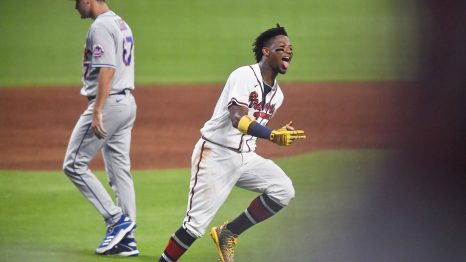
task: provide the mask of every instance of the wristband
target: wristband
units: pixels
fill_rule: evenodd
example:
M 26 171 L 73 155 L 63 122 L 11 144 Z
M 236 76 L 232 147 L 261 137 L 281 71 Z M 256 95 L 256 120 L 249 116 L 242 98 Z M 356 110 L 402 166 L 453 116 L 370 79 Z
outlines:
M 248 134 L 248 130 L 252 122 L 254 122 L 254 118 L 250 116 L 246 115 L 243 115 L 238 123 L 238 129 L 241 133 L 246 134 Z
M 249 127 L 248 134 L 257 137 L 267 139 L 269 139 L 271 134 L 272 130 L 260 124 L 255 121 L 253 121 Z

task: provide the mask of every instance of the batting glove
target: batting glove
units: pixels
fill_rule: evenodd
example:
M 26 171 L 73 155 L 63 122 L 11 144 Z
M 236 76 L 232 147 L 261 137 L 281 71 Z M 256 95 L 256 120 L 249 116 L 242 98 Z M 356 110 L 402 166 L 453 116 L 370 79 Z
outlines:
M 273 130 L 270 135 L 269 140 L 278 145 L 283 146 L 288 146 L 292 144 L 295 140 L 300 139 L 305 139 L 306 137 L 303 130 L 288 130 L 286 126 L 277 130 Z

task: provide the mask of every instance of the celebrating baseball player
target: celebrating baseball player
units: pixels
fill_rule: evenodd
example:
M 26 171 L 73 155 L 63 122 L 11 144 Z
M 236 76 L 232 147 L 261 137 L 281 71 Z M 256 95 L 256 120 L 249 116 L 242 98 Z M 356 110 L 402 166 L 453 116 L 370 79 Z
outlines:
M 172 235 L 159 260 L 163 262 L 177 261 L 198 237 L 202 236 L 218 210 L 224 203 L 235 185 L 262 194 L 253 200 L 247 209 L 231 222 L 211 228 L 210 233 L 218 250 L 219 257 L 222 262 L 234 261 L 234 250 L 239 235 L 252 226 L 272 216 L 289 204 L 295 193 L 291 180 L 273 161 L 263 158 L 255 153 L 256 141 L 260 137 L 281 146 L 288 146 L 296 140 L 305 139 L 304 130 L 294 130 L 291 122 L 276 130 L 265 127 L 283 102 L 283 94 L 276 80 L 278 74 L 285 74 L 293 57 L 292 47 L 284 27 L 278 26 L 265 31 L 258 36 L 253 45 L 253 52 L 258 63 L 241 67 L 232 72 L 215 107 L 212 118 L 206 122 L 201 131 L 202 136 L 193 149 L 190 187 L 188 198 L 187 212 L 181 227 Z
M 131 132 L 136 116 L 136 104 L 131 92 L 134 88 L 134 41 L 131 29 L 123 19 L 110 10 L 105 0 L 76 0 L 76 8 L 83 19 L 90 18 L 94 20 L 88 31 L 84 49 L 83 68 L 83 86 L 80 93 L 88 98 L 88 107 L 80 117 L 72 133 L 65 156 L 63 169 L 65 173 L 87 199 L 93 204 L 103 217 L 107 227 L 106 236 L 96 250 L 97 254 L 106 255 L 135 256 L 139 254 L 134 237 L 133 231 L 136 226 L 136 213 L 135 194 L 133 182 L 130 172 L 130 150 Z M 101 149 L 109 183 L 115 195 L 116 204 L 96 177 L 88 168 L 89 163 L 96 155 Z

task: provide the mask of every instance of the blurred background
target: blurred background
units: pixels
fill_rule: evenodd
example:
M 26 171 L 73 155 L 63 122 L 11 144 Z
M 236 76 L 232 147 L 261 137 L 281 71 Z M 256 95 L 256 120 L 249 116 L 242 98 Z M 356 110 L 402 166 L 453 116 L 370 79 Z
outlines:
M 417 47 L 418 23 L 414 1 L 386 0 L 373 1 L 367 0 L 330 0 L 326 1 L 298 0 L 287 2 L 275 0 L 240 0 L 234 1 L 218 0 L 164 1 L 142 0 L 109 0 L 110 6 L 132 26 L 137 44 L 136 55 L 137 59 L 136 78 L 138 84 L 171 83 L 199 83 L 224 82 L 226 73 L 241 65 L 253 62 L 252 42 L 259 33 L 279 23 L 286 28 L 295 47 L 295 58 L 293 62 L 293 71 L 283 81 L 304 82 L 315 81 L 365 81 L 396 80 L 409 78 L 414 69 Z M 59 85 L 66 84 L 79 85 L 83 44 L 91 20 L 81 21 L 72 1 L 60 0 L 25 0 L 20 2 L 13 0 L 1 0 L 0 5 L 0 28 L 4 41 L 0 42 L 1 55 L 0 66 L 0 86 L 25 85 Z

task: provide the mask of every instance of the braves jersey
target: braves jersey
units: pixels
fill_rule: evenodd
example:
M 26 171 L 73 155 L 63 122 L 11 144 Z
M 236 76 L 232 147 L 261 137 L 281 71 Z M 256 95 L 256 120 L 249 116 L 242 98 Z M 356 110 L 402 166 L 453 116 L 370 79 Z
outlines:
M 110 67 L 115 69 L 112 88 L 109 94 L 117 93 L 125 89 L 134 89 L 134 42 L 132 32 L 130 28 L 123 19 L 110 10 L 98 16 L 90 26 L 84 48 L 83 69 L 83 86 L 80 93 L 85 96 L 95 96 L 97 91 L 99 71 L 101 67 Z
M 234 150 L 240 152 L 250 152 L 255 150 L 257 137 L 243 134 L 236 128 L 232 124 L 228 108 L 233 104 L 248 108 L 248 115 L 253 116 L 258 123 L 265 126 L 274 115 L 283 102 L 284 96 L 276 80 L 271 91 L 264 96 L 264 89 L 262 77 L 258 63 L 253 65 L 240 67 L 231 73 L 227 81 L 220 97 L 215 107 L 212 118 L 206 122 L 201 131 L 203 138 L 211 142 Z

